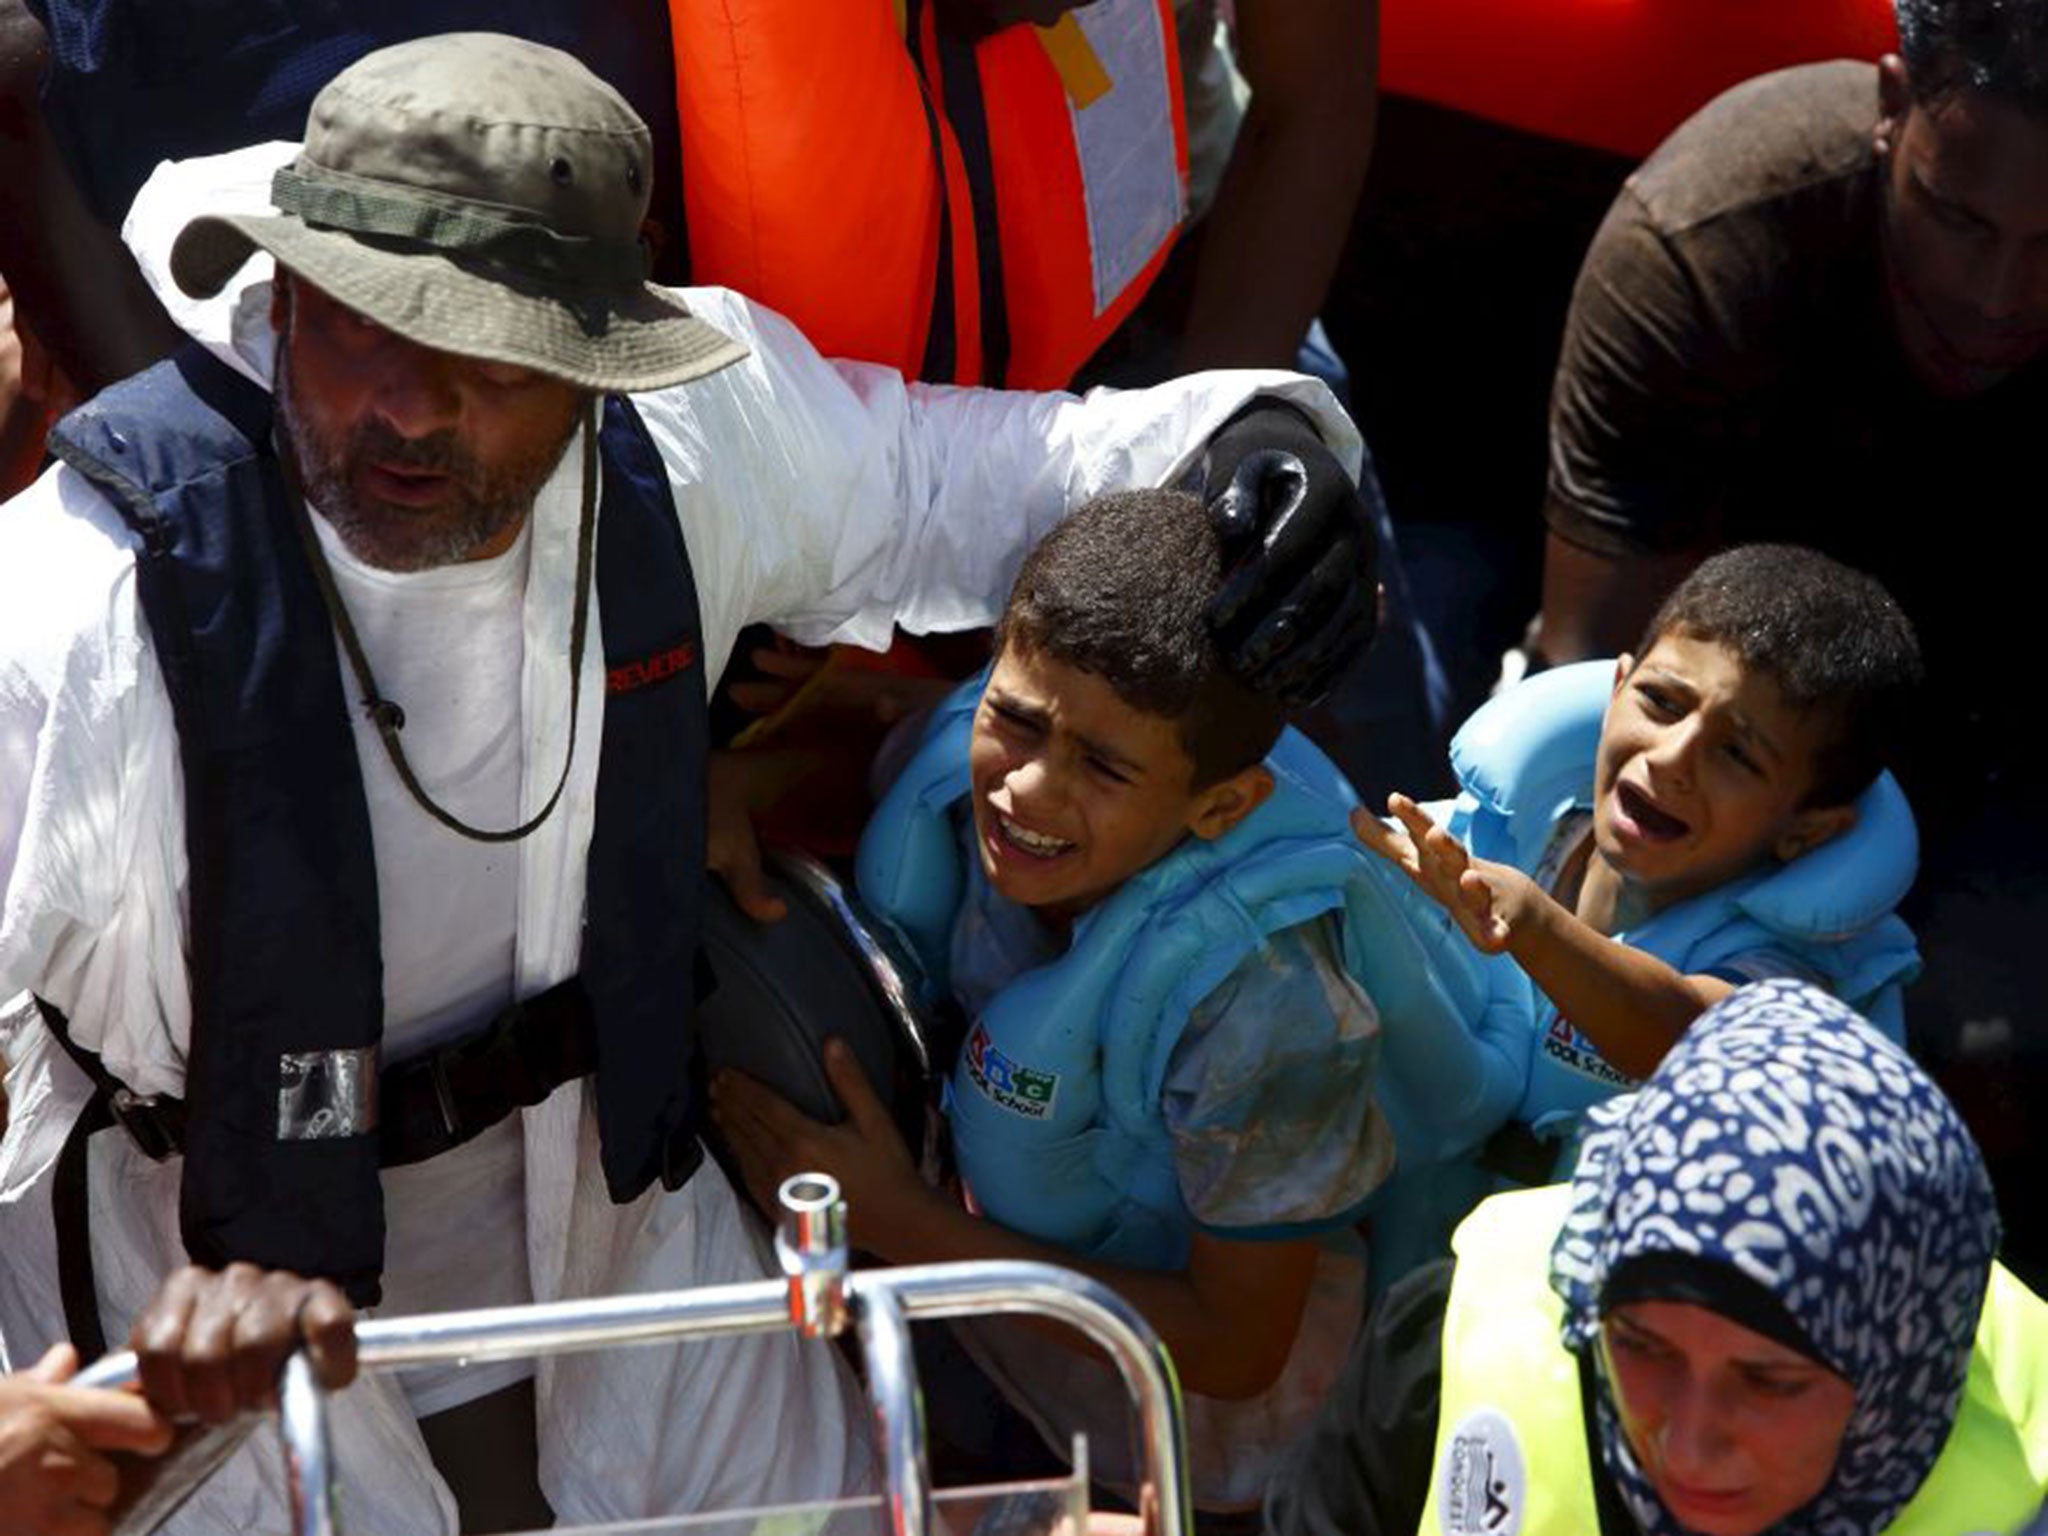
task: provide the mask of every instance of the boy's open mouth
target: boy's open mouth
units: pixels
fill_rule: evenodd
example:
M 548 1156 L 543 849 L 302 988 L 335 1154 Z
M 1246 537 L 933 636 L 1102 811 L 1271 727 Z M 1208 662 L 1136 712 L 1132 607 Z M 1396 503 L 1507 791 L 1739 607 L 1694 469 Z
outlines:
M 1075 846 L 1074 842 L 1033 831 L 998 813 L 993 818 L 998 835 L 1006 845 L 1034 858 L 1052 858 L 1068 852 Z
M 1666 841 L 1678 838 L 1690 830 L 1688 822 L 1655 806 L 1642 791 L 1624 781 L 1618 783 L 1615 791 L 1618 808 L 1624 821 L 1628 824 L 1624 829 L 1648 841 Z

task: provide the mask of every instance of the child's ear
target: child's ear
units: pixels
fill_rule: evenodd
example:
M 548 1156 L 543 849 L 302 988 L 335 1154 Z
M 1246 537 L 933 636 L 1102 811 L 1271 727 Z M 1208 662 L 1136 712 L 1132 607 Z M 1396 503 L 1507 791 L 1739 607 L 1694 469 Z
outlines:
M 1842 835 L 1853 826 L 1858 816 L 1854 803 L 1799 811 L 1773 845 L 1773 855 L 1779 862 L 1788 862 Z
M 1611 696 L 1618 696 L 1635 664 L 1635 658 L 1626 652 L 1617 657 L 1614 681 Z
M 1270 771 L 1260 762 L 1210 786 L 1199 794 L 1187 822 L 1188 831 L 1205 840 L 1214 840 L 1229 832 L 1262 804 L 1272 794 L 1274 783 Z

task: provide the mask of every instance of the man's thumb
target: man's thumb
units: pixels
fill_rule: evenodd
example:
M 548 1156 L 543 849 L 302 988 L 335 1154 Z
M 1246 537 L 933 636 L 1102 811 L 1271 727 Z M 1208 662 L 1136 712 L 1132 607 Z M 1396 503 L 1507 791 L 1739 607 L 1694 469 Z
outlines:
M 893 1124 L 886 1109 L 850 1046 L 841 1037 L 833 1036 L 824 1045 L 824 1059 L 828 1080 L 851 1120 L 858 1126 L 866 1128 Z
M 79 1370 L 79 1356 L 74 1346 L 66 1341 L 51 1346 L 39 1360 L 25 1374 L 33 1380 L 52 1385 L 68 1382 Z
M 744 834 L 716 840 L 706 861 L 724 884 L 732 899 L 745 915 L 756 922 L 769 923 L 781 920 L 787 913 L 787 903 L 772 893 L 758 847 L 749 827 Z

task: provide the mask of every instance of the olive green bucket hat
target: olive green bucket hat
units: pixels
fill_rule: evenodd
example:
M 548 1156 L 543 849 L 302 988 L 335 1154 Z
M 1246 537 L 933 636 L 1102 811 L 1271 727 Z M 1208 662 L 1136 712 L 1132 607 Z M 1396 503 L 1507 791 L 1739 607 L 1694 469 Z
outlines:
M 171 271 L 180 287 L 197 298 L 217 293 L 258 247 L 346 306 L 422 346 L 477 359 L 521 365 L 593 390 L 632 393 L 702 377 L 747 355 L 745 347 L 692 314 L 680 298 L 649 283 L 640 233 L 650 194 L 650 132 L 620 95 L 567 53 L 511 37 L 472 32 L 420 39 L 370 53 L 330 82 L 312 102 L 303 150 L 272 182 L 274 216 L 202 215 L 184 226 L 172 250 Z

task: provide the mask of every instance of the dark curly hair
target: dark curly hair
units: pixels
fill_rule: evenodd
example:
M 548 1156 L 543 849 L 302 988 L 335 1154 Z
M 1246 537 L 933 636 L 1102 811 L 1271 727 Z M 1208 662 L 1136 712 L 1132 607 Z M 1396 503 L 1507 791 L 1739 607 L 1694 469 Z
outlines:
M 1987 93 L 2036 115 L 2048 117 L 2048 0 L 1896 0 L 1897 19 L 1910 87 L 1916 101 L 1935 105 L 1964 89 Z
M 1083 505 L 1047 534 L 1022 565 L 996 633 L 997 648 L 1010 644 L 1101 677 L 1129 707 L 1172 720 L 1194 768 L 1193 787 L 1205 788 L 1260 761 L 1273 746 L 1285 722 L 1281 704 L 1233 676 L 1210 633 L 1205 613 L 1221 582 L 1221 551 L 1201 500 L 1184 493 L 1155 489 L 1106 494 Z
M 1813 757 L 1814 781 L 1804 802 L 1812 807 L 1847 804 L 1868 788 L 1885 765 L 1890 745 L 1906 731 L 1923 668 L 1916 632 L 1900 606 L 1876 579 L 1805 547 L 1758 544 L 1734 548 L 1706 560 L 1665 600 L 1636 650 L 1640 659 L 1664 635 L 1674 633 L 1726 645 L 1750 668 L 1772 678 L 1789 708 L 1820 714 L 1831 728 Z

